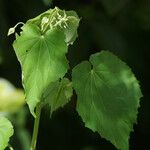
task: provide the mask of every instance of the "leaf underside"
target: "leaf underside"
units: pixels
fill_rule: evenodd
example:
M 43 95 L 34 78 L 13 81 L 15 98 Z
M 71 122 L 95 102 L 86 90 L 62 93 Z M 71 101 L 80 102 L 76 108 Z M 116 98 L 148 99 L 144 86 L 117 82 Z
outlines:
M 13 127 L 9 120 L 4 117 L 1 117 L 0 115 L 0 150 L 4 150 L 8 145 L 9 139 L 13 134 L 14 130 L 13 132 Z
M 110 52 L 106 51 L 104 51 L 95 54 L 90 57 L 90 62 L 85 61 L 75 67 L 72 74 L 73 78 L 73 86 L 75 89 L 78 97 L 77 104 L 77 110 L 79 114 L 82 118 L 85 123 L 85 126 L 89 128 L 94 131 L 98 132 L 102 137 L 108 140 L 119 149 L 124 150 L 128 150 L 129 146 L 128 141 L 130 132 L 133 130 L 133 124 L 136 123 L 137 116 L 139 104 L 139 101 L 142 95 L 138 82 L 129 67 L 122 61 Z

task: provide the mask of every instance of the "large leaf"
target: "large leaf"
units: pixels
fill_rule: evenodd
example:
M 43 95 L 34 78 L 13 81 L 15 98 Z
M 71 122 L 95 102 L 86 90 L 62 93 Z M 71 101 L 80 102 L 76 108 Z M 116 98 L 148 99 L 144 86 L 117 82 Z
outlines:
M 67 71 L 68 67 L 68 62 L 65 55 L 66 55 L 68 49 L 67 45 L 73 42 L 72 39 L 76 34 L 79 21 L 76 16 L 71 16 L 70 11 L 68 13 L 57 8 L 51 9 L 42 14 L 35 18 L 30 20 L 22 27 L 22 31 L 20 36 L 17 35 L 16 40 L 13 45 L 18 58 L 21 64 L 23 76 L 23 80 L 26 96 L 26 100 L 29 105 L 31 113 L 34 115 L 34 110 L 37 104 L 42 100 L 42 96 L 45 91 L 50 83 L 55 81 L 64 76 Z M 75 27 L 69 26 L 69 23 L 72 18 L 78 22 Z M 67 33 L 70 31 L 73 35 L 68 39 L 69 35 Z M 73 31 L 69 29 L 73 27 Z M 67 28 L 68 32 L 66 33 Z
M 78 65 L 73 69 L 73 86 L 77 93 L 78 98 L 77 105 L 77 110 L 79 114 L 82 118 L 85 123 L 85 126 L 93 130 L 98 132 L 101 136 L 105 138 L 115 145 L 119 149 L 124 150 L 128 150 L 129 146 L 128 141 L 130 132 L 133 130 L 133 124 L 136 123 L 137 114 L 137 110 L 139 106 L 139 100 L 142 95 L 138 82 L 129 67 L 117 57 L 111 53 L 106 51 L 101 51 L 103 52 L 95 54 L 90 57 L 90 62 L 85 61 Z
M 13 132 L 13 127 L 9 120 L 4 117 L 1 117 L 0 115 L 0 150 L 4 150 L 8 145 L 9 139 L 13 134 L 14 130 Z
M 63 76 L 67 71 L 68 67 L 68 63 L 66 58 L 65 55 L 67 51 L 67 46 L 64 40 L 64 34 L 58 30 L 57 29 L 51 30 L 49 30 L 43 35 L 42 36 L 38 27 L 32 24 L 28 24 L 22 27 L 23 31 L 21 35 L 22 36 L 17 37 L 17 39 L 14 43 L 14 48 L 18 58 L 21 64 L 23 73 L 23 81 L 26 94 L 27 104 L 28 102 L 31 112 L 33 113 L 37 103 L 41 100 L 41 96 L 45 88 L 52 82 Z
M 56 110 L 60 107 L 62 107 L 67 103 L 68 103 L 73 93 L 72 87 L 72 83 L 66 78 L 64 78 L 60 81 L 57 81 L 53 83 L 50 84 L 49 88 L 47 88 L 47 90 L 44 95 L 43 98 L 44 98 L 46 103 L 48 103 L 51 109 L 51 113 Z

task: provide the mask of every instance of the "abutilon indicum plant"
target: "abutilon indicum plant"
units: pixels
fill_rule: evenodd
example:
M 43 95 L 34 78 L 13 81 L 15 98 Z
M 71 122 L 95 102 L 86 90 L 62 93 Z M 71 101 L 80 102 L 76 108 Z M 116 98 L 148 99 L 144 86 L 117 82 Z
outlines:
M 142 95 L 138 81 L 126 63 L 110 52 L 102 50 L 103 51 L 91 55 L 89 60 L 82 62 L 73 68 L 72 73 L 72 80 L 67 78 L 66 74 L 69 69 L 69 63 L 66 57 L 68 51 L 68 47 L 73 44 L 77 37 L 77 30 L 79 25 L 80 19 L 75 11 L 65 11 L 56 7 L 51 9 L 34 18 L 29 20 L 25 23 L 19 23 L 14 27 L 9 30 L 8 35 L 13 34 L 18 24 L 22 24 L 21 30 L 20 34 L 15 33 L 16 39 L 13 44 L 16 55 L 21 65 L 22 73 L 22 81 L 25 93 L 25 98 L 31 113 L 35 119 L 33 134 L 31 144 L 31 150 L 36 150 L 36 145 L 41 111 L 44 106 L 48 104 L 51 114 L 60 107 L 63 107 L 71 98 L 73 94 L 73 90 L 75 90 L 77 97 L 77 103 L 76 110 L 81 117 L 85 125 L 94 132 L 98 132 L 102 137 L 110 141 L 117 149 L 124 150 L 129 150 L 129 140 L 130 132 L 133 131 L 133 124 L 137 122 L 137 116 L 140 99 Z M 0 118 L 0 127 L 0 133 L 4 133 L 4 129 L 6 134 L 0 134 L 0 146 L 0 150 L 2 150 L 8 145 L 8 141 L 12 133 L 10 122 L 4 118 Z M 5 146 L 1 146 L 4 141 Z

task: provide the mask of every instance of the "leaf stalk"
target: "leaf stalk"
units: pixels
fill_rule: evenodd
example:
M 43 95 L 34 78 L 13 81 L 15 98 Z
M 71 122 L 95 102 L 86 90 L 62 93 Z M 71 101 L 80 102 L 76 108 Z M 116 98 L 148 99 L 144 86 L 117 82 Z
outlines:
M 31 146 L 30 150 L 36 150 L 36 145 L 37 141 L 38 133 L 39 126 L 41 113 L 42 106 L 40 103 L 38 106 L 37 104 L 36 113 L 36 117 L 34 123 L 33 135 L 32 136 Z

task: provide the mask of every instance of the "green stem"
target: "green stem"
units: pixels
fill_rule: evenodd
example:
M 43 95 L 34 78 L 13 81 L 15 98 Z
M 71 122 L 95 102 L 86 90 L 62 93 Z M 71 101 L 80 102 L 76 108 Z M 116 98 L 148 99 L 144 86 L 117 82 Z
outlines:
M 36 150 L 36 146 L 38 133 L 40 118 L 41 112 L 41 108 L 42 108 L 41 104 L 39 104 L 36 109 L 36 117 L 34 122 L 34 126 L 32 138 L 31 145 L 31 149 L 29 150 Z

